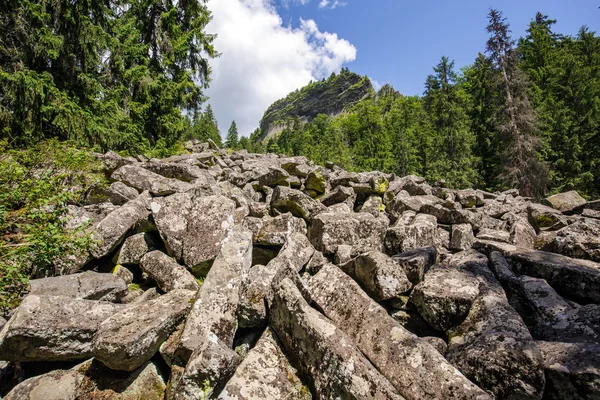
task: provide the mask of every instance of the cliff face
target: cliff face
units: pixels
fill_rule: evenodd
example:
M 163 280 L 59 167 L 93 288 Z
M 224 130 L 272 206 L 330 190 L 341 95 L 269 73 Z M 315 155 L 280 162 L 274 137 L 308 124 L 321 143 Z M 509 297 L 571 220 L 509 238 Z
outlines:
M 260 126 L 262 133 L 260 140 L 268 139 L 279 134 L 288 120 L 298 117 L 302 122 L 309 122 L 319 114 L 327 114 L 331 116 L 335 116 L 351 107 L 366 96 L 375 93 L 369 79 L 344 69 L 338 74 L 332 74 L 327 80 L 313 82 L 302 88 L 291 93 L 286 97 L 275 102 L 267 109 L 261 121 Z

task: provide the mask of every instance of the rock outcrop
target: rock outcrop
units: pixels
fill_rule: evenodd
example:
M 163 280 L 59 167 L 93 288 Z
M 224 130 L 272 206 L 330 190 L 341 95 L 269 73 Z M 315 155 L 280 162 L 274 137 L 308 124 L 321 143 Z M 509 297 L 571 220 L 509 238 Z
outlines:
M 233 152 L 195 142 L 188 145 L 191 153 L 162 160 L 123 158 L 111 153 L 101 156 L 110 187 L 91 187 L 78 205 L 69 205 L 68 229 L 84 225 L 95 240 L 91 250 L 66 267 L 53 269 L 65 275 L 32 279 L 30 292 L 5 322 L 0 318 L 0 396 L 9 399 L 300 399 L 521 399 L 600 399 L 600 214 L 600 201 L 587 202 L 574 192 L 551 196 L 540 205 L 512 190 L 500 193 L 447 189 L 415 176 L 399 177 L 378 172 L 347 172 L 331 164 L 320 168 L 304 158 Z

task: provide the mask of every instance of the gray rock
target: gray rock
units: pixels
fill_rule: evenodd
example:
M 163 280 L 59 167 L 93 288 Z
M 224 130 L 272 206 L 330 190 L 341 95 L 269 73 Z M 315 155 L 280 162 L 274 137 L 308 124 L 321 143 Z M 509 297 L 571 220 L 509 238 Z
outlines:
M 124 305 L 88 300 L 77 299 L 61 296 L 42 296 L 30 295 L 25 298 L 12 317 L 0 333 L 0 358 L 10 361 L 61 361 L 86 359 L 92 357 L 92 339 L 101 322 L 123 309 Z
M 79 389 L 84 379 L 84 375 L 72 370 L 57 370 L 45 374 L 27 379 L 16 386 L 3 398 L 6 400 L 75 400 L 79 399 Z
M 596 345 L 576 343 L 542 342 L 537 342 L 537 346 L 542 354 L 546 378 L 546 389 L 544 399 L 555 400 L 595 400 L 600 398 L 599 388 L 600 384 L 600 346 Z
M 239 302 L 239 293 L 241 284 L 251 266 L 252 260 L 252 235 L 250 231 L 241 227 L 235 227 L 223 241 L 222 247 L 197 295 L 191 311 L 187 319 L 176 356 L 185 363 L 194 351 L 203 347 L 210 337 L 218 338 L 223 347 L 229 348 L 233 347 L 233 340 L 237 325 L 237 310 Z
M 372 300 L 346 275 L 337 267 L 330 265 L 323 268 L 310 280 L 310 287 L 316 303 L 341 331 L 348 335 L 375 366 L 407 400 L 428 399 L 485 399 L 492 398 L 468 380 L 427 342 L 410 333 L 401 326 L 380 306 Z
M 388 300 L 408 291 L 412 288 L 412 284 L 408 279 L 404 270 L 401 266 L 385 254 L 377 251 L 372 251 L 360 255 L 354 260 L 346 264 L 342 269 L 354 279 L 377 301 Z
M 307 190 L 312 190 L 319 194 L 324 193 L 327 188 L 327 181 L 325 177 L 320 169 L 313 169 L 307 176 L 305 182 L 305 186 Z
M 386 206 L 386 210 L 393 218 L 398 218 L 406 211 L 413 211 L 416 213 L 420 212 L 421 208 L 425 205 L 432 205 L 441 203 L 443 201 L 436 196 L 430 195 L 411 196 L 407 195 L 398 195 Z
M 542 230 L 557 230 L 567 225 L 567 221 L 565 216 L 563 216 L 561 212 L 550 207 L 539 204 L 530 204 L 527 209 L 528 213 L 528 219 L 530 223 L 535 229 L 538 232 Z
M 382 238 L 390 222 L 384 217 L 377 218 L 370 214 L 364 213 L 322 213 L 315 218 L 309 231 L 308 237 L 316 249 L 326 254 L 331 254 L 335 253 L 339 245 L 351 245 L 357 254 L 382 249 Z
M 161 237 L 165 244 L 168 253 L 179 260 L 183 260 L 183 255 L 184 241 L 187 234 L 188 226 L 193 200 L 193 196 L 188 193 L 178 193 L 167 197 L 155 198 L 150 202 L 153 217 Z M 232 201 L 226 206 L 233 212 L 234 206 Z
M 209 175 L 207 171 L 195 165 L 184 162 L 166 162 L 146 162 L 141 164 L 140 167 L 160 175 L 166 178 L 171 178 L 190 183 L 194 183 L 200 180 L 207 186 L 213 186 L 217 184 L 213 177 Z
M 293 364 L 303 376 L 311 376 L 315 393 L 318 398 L 376 399 L 403 399 L 389 382 L 379 373 L 352 343 L 351 339 L 317 311 L 309 306 L 291 280 L 285 278 L 274 287 L 274 296 L 271 308 L 270 324 L 276 333 Z
M 312 398 L 310 393 L 297 376 L 295 370 L 289 363 L 273 333 L 268 328 L 260 338 L 255 347 L 251 350 L 238 367 L 232 377 L 217 398 L 221 400 L 255 400 L 274 399 L 307 400 Z
M 474 251 L 456 254 L 448 262 L 475 275 L 479 281 L 479 294 L 473 303 L 466 319 L 457 327 L 448 331 L 449 345 L 446 358 L 462 372 L 481 387 L 491 392 L 498 398 L 510 398 L 541 399 L 545 383 L 541 356 L 524 322 L 514 309 L 510 306 L 502 288 L 487 266 L 488 262 L 487 257 Z
M 587 203 L 585 199 L 579 195 L 578 191 L 568 191 L 570 192 L 561 193 L 551 196 L 543 200 L 542 203 L 543 204 L 551 207 L 562 212 L 567 212 L 572 210 L 578 207 L 583 206 Z
M 471 223 L 470 219 L 469 214 L 462 210 L 451 209 L 447 208 L 440 204 L 429 205 L 427 204 L 421 208 L 420 212 L 423 213 L 435 216 L 438 223 L 450 225 L 458 224 Z
M 409 281 L 414 285 L 420 283 L 424 278 L 425 272 L 433 265 L 437 262 L 438 255 L 436 247 L 431 246 L 431 247 L 416 249 L 393 256 L 392 259 L 401 265 L 403 268 Z
M 328 193 L 319 200 L 324 205 L 329 207 L 336 204 L 345 203 L 351 205 L 351 208 L 354 208 L 354 202 L 356 195 L 354 191 L 350 188 L 343 186 L 338 186 L 332 191 Z
M 510 243 L 510 233 L 506 231 L 502 230 L 498 230 L 486 229 L 484 228 L 479 231 L 476 236 L 478 239 L 485 240 L 495 241 L 499 242 Z
M 271 207 L 281 212 L 290 212 L 296 217 L 305 219 L 309 222 L 312 221 L 315 216 L 327 209 L 324 205 L 298 190 L 281 186 L 277 186 L 274 191 L 270 202 Z
M 518 248 L 522 248 L 533 249 L 535 245 L 537 236 L 534 228 L 523 218 L 519 219 L 512 223 L 510 230 L 510 243 L 515 244 Z
M 80 299 L 108 301 L 109 302 L 118 302 L 129 293 L 125 281 L 118 277 L 111 274 L 103 274 L 90 271 L 78 274 L 38 279 L 34 279 L 30 281 L 31 289 L 29 294 L 39 296 L 63 296 Z
M 138 233 L 140 234 L 133 235 L 125 239 L 120 249 L 116 260 L 116 264 L 121 265 L 136 265 L 140 263 L 141 258 L 153 248 L 154 244 L 151 235 L 147 233 Z
M 90 252 L 96 258 L 100 258 L 109 254 L 121 243 L 127 234 L 134 226 L 142 221 L 147 219 L 150 213 L 148 209 L 148 204 L 150 197 L 146 191 L 135 199 L 128 202 L 124 205 L 108 214 L 101 222 L 97 224 L 93 233 L 93 238 L 96 242 Z
M 113 182 L 109 188 L 109 200 L 112 204 L 117 205 L 124 205 L 127 201 L 135 199 L 139 194 L 137 190 L 128 186 L 121 182 Z
M 175 179 L 166 178 L 139 166 L 131 165 L 126 165 L 121 167 L 112 174 L 111 178 L 116 181 L 120 181 L 140 191 L 148 191 L 154 196 L 166 196 L 180 192 L 184 192 L 192 188 L 191 184 Z
M 160 251 L 153 251 L 148 253 L 141 259 L 140 264 L 142 271 L 148 274 L 150 278 L 156 282 L 162 291 L 167 292 L 178 289 L 187 289 L 195 292 L 200 288 L 194 277 L 185 267 L 179 264 L 172 258 Z
M 474 241 L 474 237 L 473 230 L 470 224 L 460 224 L 458 225 L 453 225 L 450 243 L 450 248 L 453 250 L 463 251 L 471 248 Z
M 584 302 L 600 302 L 600 265 L 594 262 L 569 258 L 564 256 L 552 253 L 530 250 L 518 249 L 509 253 L 513 269 L 516 274 L 530 276 L 545 279 L 558 293 L 570 298 Z
M 261 222 L 262 222 L 261 227 L 254 241 L 258 244 L 270 246 L 282 246 L 286 241 L 289 236 L 295 233 L 299 233 L 306 235 L 307 231 L 306 222 L 302 219 L 293 217 L 291 213 L 286 213 L 276 217 L 264 217 Z
M 559 230 L 551 241 L 551 247 L 553 252 L 559 253 L 570 257 L 590 260 L 600 262 L 600 221 L 589 219 L 583 219 Z
M 417 214 L 412 221 L 408 222 L 404 217 L 396 221 L 396 223 L 386 231 L 385 238 L 385 248 L 389 254 L 397 254 L 420 248 L 437 245 L 440 241 L 437 228 L 436 218 L 430 215 L 424 214 Z
M 456 198 L 459 203 L 464 207 L 467 208 L 480 207 L 484 205 L 484 197 L 482 193 L 478 191 L 471 189 L 466 189 L 464 190 L 459 190 L 455 192 Z
M 129 307 L 113 315 L 101 323 L 94 337 L 93 346 L 94 357 L 110 368 L 116 370 L 133 371 L 150 359 L 158 350 L 160 346 L 176 328 L 183 319 L 190 308 L 195 292 L 187 290 L 174 290 L 169 293 L 152 300 Z
M 473 274 L 450 265 L 438 264 L 430 269 L 425 275 L 425 279 L 415 287 L 411 294 L 410 301 L 429 324 L 437 330 L 443 332 L 458 325 L 466 318 L 473 303 L 479 293 L 479 282 Z
M 249 269 L 248 277 L 242 284 L 240 291 L 240 303 L 238 309 L 238 320 L 240 327 L 245 328 L 260 327 L 265 325 L 268 317 L 267 312 L 266 299 L 269 295 L 272 281 L 277 272 L 276 268 L 269 268 L 263 265 L 256 265 Z
M 374 217 L 378 217 L 384 210 L 383 202 L 381 197 L 376 195 L 371 195 L 363 204 L 360 209 L 360 212 L 372 214 Z

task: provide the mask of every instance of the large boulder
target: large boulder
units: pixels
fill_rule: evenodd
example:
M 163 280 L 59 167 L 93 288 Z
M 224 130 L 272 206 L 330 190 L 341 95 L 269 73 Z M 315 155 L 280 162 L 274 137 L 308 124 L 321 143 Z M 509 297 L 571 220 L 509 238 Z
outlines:
M 519 315 L 509 304 L 504 291 L 488 267 L 488 258 L 474 250 L 453 255 L 447 262 L 475 275 L 479 281 L 479 294 L 472 304 L 468 316 L 459 326 L 448 331 L 449 343 L 446 358 L 462 372 L 480 386 L 491 392 L 498 398 L 507 398 L 540 399 L 543 393 L 545 382 L 541 356 L 525 324 Z
M 562 212 L 567 212 L 586 204 L 586 200 L 582 197 L 581 197 L 577 191 L 570 191 L 568 192 L 560 193 L 549 197 L 543 200 L 542 203 L 543 204 L 551 207 Z
M 235 227 L 223 241 L 221 249 L 199 291 L 185 325 L 176 355 L 183 363 L 187 362 L 194 351 L 203 347 L 206 341 L 210 341 L 213 336 L 230 349 L 233 345 L 233 340 L 237 325 L 237 310 L 239 302 L 239 293 L 241 284 L 251 266 L 252 260 L 252 233 L 247 229 L 240 227 Z
M 418 214 L 412 218 L 409 215 L 397 220 L 396 223 L 387 230 L 385 236 L 385 248 L 389 254 L 397 254 L 424 247 L 439 245 L 440 241 L 436 218 L 427 214 Z
M 93 354 L 92 340 L 101 323 L 114 314 L 124 309 L 124 305 L 59 296 L 30 295 L 25 298 L 12 317 L 0 333 L 0 359 L 12 361 L 56 361 L 79 360 L 90 358 Z
M 135 199 L 128 202 L 110 213 L 101 221 L 96 225 L 92 235 L 95 242 L 90 251 L 93 256 L 97 258 L 103 257 L 111 253 L 123 240 L 129 231 L 142 221 L 147 220 L 150 214 L 148 209 L 150 197 L 148 193 L 144 192 Z
M 30 280 L 31 289 L 29 294 L 39 296 L 63 296 L 80 299 L 96 300 L 114 302 L 118 302 L 128 294 L 127 286 L 124 280 L 111 274 L 103 274 L 90 271 L 84 273 Z
M 474 236 L 472 226 L 469 224 L 459 224 L 452 226 L 452 230 L 450 244 L 450 249 L 455 250 L 462 251 L 471 249 L 474 241 Z
M 142 233 L 136 234 L 126 238 L 122 245 L 116 258 L 116 264 L 121 265 L 136 265 L 140 263 L 141 258 L 153 248 L 155 244 L 151 234 L 143 232 Z
M 114 181 L 120 181 L 140 191 L 148 191 L 154 196 L 167 196 L 174 193 L 184 192 L 192 188 L 191 184 L 175 179 L 167 178 L 136 165 L 124 165 L 113 173 L 111 177 Z
M 191 290 L 195 292 L 200 288 L 194 277 L 185 267 L 179 264 L 172 258 L 160 251 L 153 251 L 143 256 L 140 262 L 140 266 L 143 272 L 147 273 L 150 278 L 154 280 L 163 291 L 167 292 L 178 289 L 184 289 Z
M 362 254 L 355 259 L 345 264 L 342 269 L 351 276 L 377 301 L 389 300 L 398 296 L 410 290 L 412 285 L 408 279 L 404 270 L 400 265 L 385 254 L 378 251 L 373 251 Z
M 305 219 L 309 222 L 312 221 L 315 216 L 327 209 L 324 205 L 298 190 L 289 188 L 282 186 L 277 186 L 274 190 L 271 200 L 271 207 L 281 212 L 290 212 L 296 217 Z
M 553 400 L 587 400 L 600 398 L 600 346 L 596 344 L 566 343 L 555 342 L 537 342 L 537 346 L 542 354 L 546 376 L 546 389 L 544 399 Z
M 294 217 L 291 213 L 286 213 L 276 217 L 262 217 L 261 224 L 255 239 L 256 244 L 270 246 L 282 246 L 286 241 L 288 237 L 295 233 L 301 233 L 306 235 L 307 231 L 306 223 L 303 219 Z
M 274 287 L 274 295 L 271 307 L 270 323 L 280 340 L 293 365 L 300 371 L 301 376 L 312 378 L 312 385 L 318 398 L 378 399 L 403 399 L 390 382 L 379 373 L 354 345 L 349 337 L 316 310 L 310 307 L 292 281 L 286 277 Z
M 558 253 L 571 257 L 592 260 L 600 263 L 600 220 L 587 219 L 581 220 L 559 230 L 553 238 L 550 245 L 552 251 Z
M 79 389 L 84 380 L 84 376 L 76 371 L 72 370 L 56 370 L 45 374 L 27 379 L 16 386 L 3 398 L 6 400 L 79 400 Z
M 539 232 L 543 230 L 557 230 L 562 228 L 567 225 L 567 219 L 561 212 L 551 207 L 540 204 L 533 203 L 528 205 L 528 219 L 531 225 Z
M 521 249 L 516 249 L 509 254 L 514 272 L 520 275 L 526 275 L 546 280 L 558 293 L 570 298 L 584 302 L 591 302 L 600 303 L 600 264 L 590 261 L 574 259 L 553 253 Z
M 424 276 L 431 266 L 437 263 L 438 257 L 437 247 L 431 246 L 429 247 L 416 249 L 393 256 L 392 259 L 401 265 L 405 272 L 407 277 L 412 284 L 415 285 L 421 282 L 424 278 Z
M 234 374 L 218 397 L 219 400 L 255 400 L 274 399 L 307 400 L 311 399 L 310 393 L 297 376 L 294 369 L 289 363 L 272 331 L 267 329 L 236 370 Z
M 316 249 L 326 254 L 333 254 L 337 251 L 337 247 L 341 245 L 348 245 L 352 246 L 356 254 L 382 249 L 382 239 L 389 222 L 386 217 L 376 217 L 367 213 L 354 213 L 329 212 L 320 214 L 314 218 L 308 235 L 311 242 Z
M 380 306 L 371 299 L 362 291 L 358 285 L 338 268 L 332 265 L 324 266 L 310 281 L 311 292 L 317 305 L 333 322 L 342 331 L 352 339 L 357 346 L 398 391 L 406 400 L 435 399 L 491 399 L 486 393 L 471 382 L 440 355 L 433 346 L 404 329 Z

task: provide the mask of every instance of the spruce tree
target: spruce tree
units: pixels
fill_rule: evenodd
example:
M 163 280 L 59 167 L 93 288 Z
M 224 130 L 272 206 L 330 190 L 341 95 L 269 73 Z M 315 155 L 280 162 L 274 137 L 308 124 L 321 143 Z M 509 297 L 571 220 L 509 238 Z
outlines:
M 237 150 L 238 149 L 239 141 L 239 137 L 237 127 L 234 119 L 231 124 L 230 128 L 229 128 L 225 143 L 225 146 L 231 149 Z
M 511 38 L 509 26 L 501 12 L 491 9 L 488 15 L 489 19 L 487 30 L 490 35 L 487 45 L 487 50 L 498 74 L 498 86 L 502 95 L 502 100 L 497 115 L 497 130 L 503 136 L 505 147 L 503 165 L 503 169 L 500 179 L 506 186 L 518 188 L 524 196 L 540 197 L 545 193 L 547 184 L 547 167 L 538 159 L 538 152 L 541 148 L 542 143 L 539 136 L 536 115 L 529 98 L 528 83 L 518 64 L 517 52 L 514 47 L 514 42 Z

